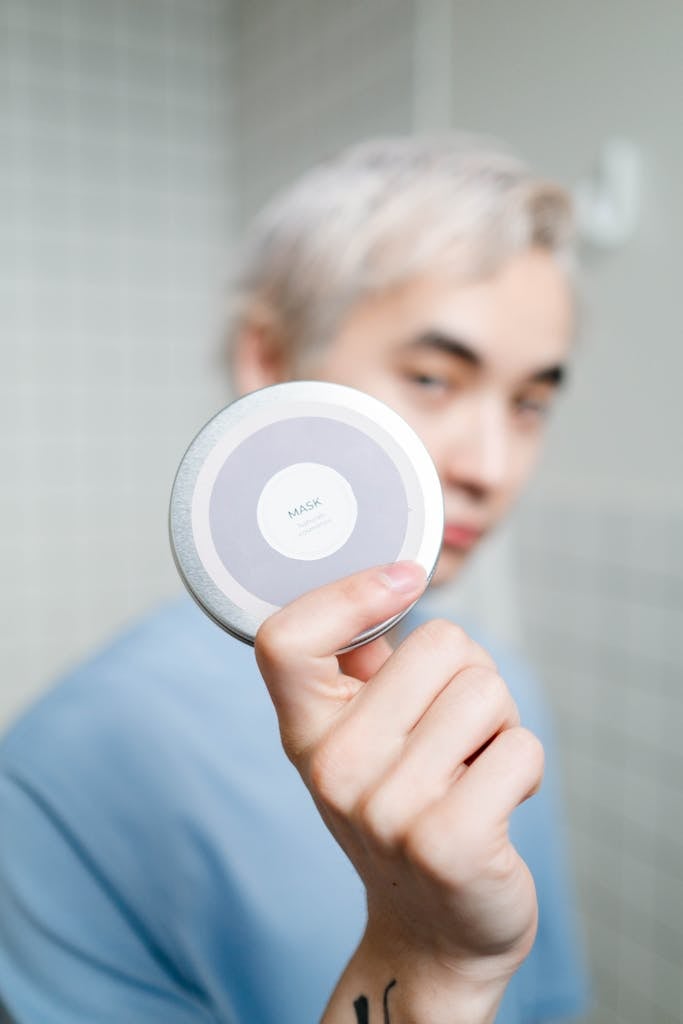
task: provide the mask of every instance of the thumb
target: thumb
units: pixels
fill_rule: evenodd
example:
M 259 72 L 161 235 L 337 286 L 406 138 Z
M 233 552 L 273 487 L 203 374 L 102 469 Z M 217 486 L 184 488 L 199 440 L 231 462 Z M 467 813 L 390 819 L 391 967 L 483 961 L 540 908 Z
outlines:
M 255 640 L 256 659 L 275 706 L 286 753 L 296 763 L 302 754 L 314 744 L 327 729 L 331 721 L 358 690 L 358 682 L 341 673 L 336 653 L 347 647 L 360 635 L 403 611 L 416 601 L 426 586 L 425 570 L 415 562 L 399 562 L 363 571 L 308 592 L 272 615 L 260 627 Z

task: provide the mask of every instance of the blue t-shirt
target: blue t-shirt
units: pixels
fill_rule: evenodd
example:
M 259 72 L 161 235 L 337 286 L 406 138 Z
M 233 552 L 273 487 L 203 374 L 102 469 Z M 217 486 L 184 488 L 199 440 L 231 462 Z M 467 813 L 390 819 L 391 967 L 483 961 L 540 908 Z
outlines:
M 322 822 L 306 788 L 281 749 L 275 712 L 250 649 L 221 632 L 187 597 L 157 610 L 63 680 L 17 723 L 0 744 L 0 1001 L 19 1024 L 137 1024 L 143 1022 L 178 1024 L 315 1024 L 360 938 L 365 922 L 364 889 L 355 871 Z M 509 985 L 497 1019 L 500 1024 L 531 1024 L 577 1014 L 585 1005 L 585 979 L 575 933 L 573 895 L 567 876 L 558 810 L 552 745 L 541 698 L 528 672 L 485 642 L 519 705 L 523 720 L 546 744 L 546 776 L 541 792 L 514 811 L 511 836 L 536 877 L 541 922 L 533 951 Z

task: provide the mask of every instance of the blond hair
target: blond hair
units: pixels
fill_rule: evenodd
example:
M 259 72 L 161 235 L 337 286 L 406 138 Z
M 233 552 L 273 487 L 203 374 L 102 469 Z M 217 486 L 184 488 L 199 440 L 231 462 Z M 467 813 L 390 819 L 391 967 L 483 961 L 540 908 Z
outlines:
M 238 258 L 230 334 L 234 338 L 245 318 L 258 309 L 272 321 L 282 342 L 294 357 L 330 340 L 349 309 L 362 298 L 390 288 L 433 269 L 447 269 L 466 280 L 490 275 L 517 251 L 534 245 L 550 250 L 569 271 L 573 263 L 573 210 L 569 194 L 558 184 L 536 177 L 521 161 L 496 142 L 460 135 L 446 138 L 411 137 L 373 140 L 350 148 L 316 166 L 270 202 L 254 220 Z

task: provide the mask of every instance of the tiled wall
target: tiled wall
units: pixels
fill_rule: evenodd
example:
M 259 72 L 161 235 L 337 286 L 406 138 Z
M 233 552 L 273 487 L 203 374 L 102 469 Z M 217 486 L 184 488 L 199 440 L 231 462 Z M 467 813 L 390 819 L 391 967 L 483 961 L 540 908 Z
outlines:
M 357 139 L 371 135 L 410 131 L 412 126 L 413 64 L 415 4 L 410 0 L 345 0 L 284 0 L 280 2 L 243 2 L 237 5 L 237 63 L 239 86 L 237 171 L 239 188 L 239 220 L 242 224 L 274 190 L 289 181 L 316 160 Z
M 2 308 L 0 387 L 0 577 L 0 723 L 10 717 L 31 695 L 128 618 L 179 587 L 166 540 L 166 508 L 175 465 L 189 438 L 219 405 L 227 387 L 211 362 L 232 220 L 232 84 L 230 80 L 228 6 L 220 0 L 3 0 L 0 7 L 0 304 Z
M 596 1007 L 590 1020 L 598 1024 L 679 1024 L 683 1017 L 683 709 L 683 547 L 678 510 L 602 506 L 565 497 L 560 501 L 539 501 L 520 519 L 519 571 L 526 642 L 553 700 L 563 757 L 574 854 L 595 987 Z

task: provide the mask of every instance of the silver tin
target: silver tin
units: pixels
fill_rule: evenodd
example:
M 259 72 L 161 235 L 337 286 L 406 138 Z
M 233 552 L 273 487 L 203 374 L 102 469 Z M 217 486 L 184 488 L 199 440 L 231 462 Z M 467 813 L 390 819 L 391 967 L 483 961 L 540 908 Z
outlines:
M 444 524 L 443 496 L 437 471 L 420 438 L 394 410 L 367 394 L 345 386 L 318 381 L 298 381 L 270 386 L 240 398 L 215 415 L 197 434 L 181 460 L 172 489 L 169 514 L 170 542 L 177 570 L 192 597 L 215 623 L 239 640 L 253 645 L 258 628 L 267 616 L 300 593 L 372 565 L 407 559 L 419 562 L 431 580 L 441 548 Z M 302 479 L 322 484 L 337 501 L 316 500 L 332 508 L 332 512 L 294 505 L 288 511 L 278 496 Z M 344 650 L 359 646 L 390 630 L 413 606 L 356 637 Z M 332 544 L 329 555 L 320 543 Z

